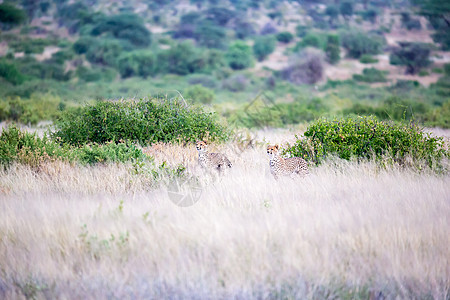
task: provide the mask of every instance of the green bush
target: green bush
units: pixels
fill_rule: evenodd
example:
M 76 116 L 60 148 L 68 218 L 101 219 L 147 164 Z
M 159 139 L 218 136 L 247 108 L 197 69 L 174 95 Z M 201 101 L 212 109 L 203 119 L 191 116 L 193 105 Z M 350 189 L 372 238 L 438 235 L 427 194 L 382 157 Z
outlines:
M 336 64 L 340 59 L 340 46 L 339 37 L 336 35 L 329 35 L 327 39 L 327 44 L 325 48 L 325 51 L 328 62 L 332 64 Z
M 278 41 L 284 43 L 288 43 L 292 41 L 294 37 L 293 34 L 287 31 L 285 31 L 277 34 L 276 37 Z
M 303 37 L 302 41 L 298 42 L 294 48 L 294 51 L 298 51 L 304 48 L 308 47 L 312 47 L 320 49 L 324 49 L 326 45 L 327 41 L 327 36 L 323 34 L 309 32 Z
M 355 119 L 351 118 L 339 120 L 332 120 L 320 119 L 309 126 L 304 134 L 304 138 L 298 138 L 294 145 L 283 151 L 292 156 L 302 157 L 317 164 L 321 163 L 326 157 L 334 155 L 347 160 L 352 158 L 363 159 L 375 158 L 379 160 L 386 156 L 394 159 L 397 163 L 404 164 L 410 163 L 417 168 L 422 168 L 424 163 L 430 167 L 434 167 L 445 157 L 449 157 L 449 152 L 445 150 L 443 139 L 434 137 L 423 132 L 420 128 L 413 124 L 405 125 L 383 122 L 371 117 L 360 117 Z
M 156 69 L 154 56 L 151 51 L 143 50 L 135 50 L 137 51 L 127 52 L 119 57 L 117 62 L 118 69 L 123 79 L 124 78 L 135 76 L 139 76 L 145 78 L 153 75 L 156 73 Z
M 253 64 L 252 51 L 250 47 L 243 42 L 238 41 L 232 44 L 229 48 L 226 54 L 226 59 L 229 65 L 232 69 L 237 70 L 244 69 L 252 66 Z
M 113 81 L 117 76 L 118 74 L 116 70 L 108 67 L 97 67 L 88 68 L 83 66 L 79 66 L 76 71 L 76 75 L 82 80 L 88 82 L 96 82 L 100 81 L 109 82 Z
M 201 85 L 197 84 L 197 85 L 190 86 L 185 92 L 184 97 L 185 99 L 189 99 L 193 101 L 194 103 L 211 104 L 213 101 L 215 96 L 214 91 Z
M 60 113 L 59 105 L 61 102 L 59 98 L 54 96 L 46 95 L 40 96 L 34 95 L 29 99 L 22 99 L 18 97 L 13 98 L 9 98 L 3 101 L 0 117 L 0 121 L 5 120 L 10 120 L 24 124 L 30 124 L 34 125 L 41 120 L 54 120 Z
M 78 148 L 73 148 L 74 155 L 79 162 L 83 164 L 108 163 L 115 162 L 124 162 L 136 160 L 145 160 L 145 156 L 142 151 L 133 144 L 109 142 L 105 144 L 98 144 L 96 143 L 84 145 Z
M 370 55 L 366 54 L 365 54 L 361 56 L 359 61 L 364 64 L 368 64 L 377 63 L 378 61 L 379 60 Z
M 189 41 L 185 41 L 173 46 L 169 49 L 165 51 L 158 53 L 158 56 L 156 60 L 156 72 L 161 73 L 166 73 L 164 72 L 172 73 L 180 75 L 185 75 L 193 73 L 198 72 L 203 68 L 206 67 L 204 53 L 202 53 L 200 49 L 195 47 L 193 43 Z
M 143 161 L 147 158 L 142 151 L 132 144 L 120 143 L 107 143 L 103 145 L 95 144 L 84 145 L 78 148 L 65 145 L 61 146 L 58 142 L 50 140 L 46 135 L 42 138 L 33 133 L 22 131 L 14 126 L 10 126 L 3 130 L 0 136 L 0 165 L 7 168 L 12 162 L 16 162 L 34 167 L 39 167 L 42 163 L 52 161 L 59 160 L 71 162 L 79 162 L 83 164 L 88 164 L 118 162 L 123 162 L 139 160 Z
M 276 40 L 273 36 L 269 35 L 265 35 L 267 36 L 260 36 L 256 37 L 254 43 L 253 47 L 253 51 L 258 61 L 262 61 L 263 60 L 270 54 L 275 50 L 276 44 Z
M 352 58 L 359 58 L 365 54 L 377 54 L 381 52 L 381 49 L 384 43 L 383 39 L 379 36 L 369 35 L 361 31 L 350 30 L 352 31 L 345 31 L 340 34 L 341 41 L 342 45 L 348 52 L 348 56 Z
M 227 38 L 225 29 L 221 26 L 219 26 L 208 20 L 205 20 L 198 25 L 193 33 L 195 38 L 199 45 L 209 48 L 224 49 L 226 46 Z
M 14 5 L 7 3 L 1 3 L 0 6 L 0 23 L 7 25 L 5 29 L 9 29 L 11 27 L 19 25 L 25 21 L 26 19 L 26 15 L 24 11 L 15 7 Z
M 394 65 L 406 65 L 406 74 L 415 74 L 420 71 L 420 69 L 427 66 L 431 64 L 429 58 L 431 51 L 429 44 L 419 43 L 402 42 L 399 47 L 392 52 L 390 56 L 390 63 Z
M 47 39 L 37 38 L 38 39 L 33 39 L 26 37 L 28 38 L 19 38 L 10 42 L 9 47 L 13 49 L 16 52 L 23 52 L 26 54 L 38 54 L 43 52 L 45 47 L 50 45 L 55 44 L 55 41 Z
M 0 165 L 6 167 L 15 161 L 35 167 L 39 166 L 43 162 L 57 159 L 66 160 L 73 160 L 74 158 L 68 147 L 62 147 L 57 143 L 52 141 L 45 136 L 41 138 L 34 133 L 23 131 L 14 126 L 10 126 L 1 132 L 0 139 Z
M 83 145 L 89 143 L 100 143 L 124 141 L 130 141 L 148 144 L 161 141 L 166 142 L 194 141 L 208 137 L 212 140 L 222 141 L 228 139 L 228 133 L 225 127 L 219 124 L 214 114 L 205 112 L 201 107 L 189 107 L 183 101 L 166 99 L 162 100 L 153 99 L 151 100 L 104 102 L 100 102 L 83 107 L 78 113 L 65 112 L 55 123 L 55 132 L 51 135 L 62 142 L 74 145 Z
M 95 36 L 104 35 L 111 35 L 116 38 L 126 40 L 134 46 L 141 47 L 148 47 L 151 43 L 151 32 L 147 30 L 143 22 L 139 16 L 135 14 L 120 14 L 118 15 L 106 16 L 98 20 L 91 32 L 91 34 Z
M 389 71 L 382 71 L 375 68 L 365 68 L 362 74 L 354 74 L 353 77 L 354 80 L 359 81 L 371 83 L 378 82 L 387 82 L 386 75 Z
M 19 85 L 21 84 L 25 81 L 26 77 L 19 71 L 15 63 L 10 63 L 5 60 L 1 59 L 3 60 L 0 60 L 0 77 L 9 82 L 15 85 Z

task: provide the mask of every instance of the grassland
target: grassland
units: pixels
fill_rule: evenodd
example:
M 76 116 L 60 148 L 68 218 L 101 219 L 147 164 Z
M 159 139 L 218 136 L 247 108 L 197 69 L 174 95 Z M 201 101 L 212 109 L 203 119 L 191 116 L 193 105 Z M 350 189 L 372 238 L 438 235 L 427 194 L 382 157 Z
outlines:
M 424 171 L 420 173 L 398 167 L 381 168 L 372 162 L 357 163 L 333 159 L 312 170 L 312 175 L 304 179 L 286 178 L 276 182 L 269 173 L 265 147 L 267 142 L 284 142 L 292 139 L 294 132 L 270 130 L 258 133 L 257 141 L 231 142 L 216 148 L 229 156 L 235 167 L 221 178 L 204 174 L 197 166 L 195 149 L 191 146 L 157 144 L 143 150 L 159 163 L 165 161 L 170 165 L 184 164 L 190 174 L 196 176 L 203 188 L 199 201 L 190 207 L 179 207 L 170 201 L 166 185 L 158 183 L 133 163 L 81 166 L 58 162 L 46 164 L 37 169 L 16 164 L 0 173 L 0 298 L 133 299 L 165 298 L 178 299 L 258 298 L 263 299 L 448 299 L 450 292 L 450 175 Z M 448 136 L 448 131 L 440 130 L 438 134 Z

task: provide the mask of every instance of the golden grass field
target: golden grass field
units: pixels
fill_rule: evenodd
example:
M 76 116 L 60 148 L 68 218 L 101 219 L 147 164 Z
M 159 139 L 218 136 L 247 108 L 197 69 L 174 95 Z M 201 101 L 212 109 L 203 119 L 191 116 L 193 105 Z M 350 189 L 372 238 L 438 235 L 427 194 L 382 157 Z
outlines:
M 419 173 L 398 167 L 380 168 L 372 162 L 357 163 L 334 159 L 312 169 L 309 177 L 275 181 L 269 173 L 268 158 L 265 152 L 266 142 L 283 142 L 292 139 L 292 132 L 261 132 L 266 137 L 263 142 L 246 144 L 235 142 L 211 148 L 227 153 L 234 167 L 222 177 L 205 174 L 196 166 L 197 153 L 193 145 L 155 145 L 144 150 L 158 161 L 187 166 L 189 172 L 197 176 L 203 188 L 199 201 L 188 207 L 177 206 L 169 199 L 166 185 L 156 185 L 151 177 L 145 176 L 131 164 L 80 166 L 57 162 L 48 164 L 37 170 L 18 165 L 0 173 L 0 299 L 36 298 L 41 299 L 362 299 L 450 299 L 450 174 Z

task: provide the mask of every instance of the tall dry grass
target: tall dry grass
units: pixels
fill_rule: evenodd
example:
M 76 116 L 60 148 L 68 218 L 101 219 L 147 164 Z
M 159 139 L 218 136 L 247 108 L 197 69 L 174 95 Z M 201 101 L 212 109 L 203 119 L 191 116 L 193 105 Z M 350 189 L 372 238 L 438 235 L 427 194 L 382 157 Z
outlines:
M 233 162 L 234 168 L 222 177 L 204 175 L 196 165 L 196 149 L 172 145 L 156 145 L 145 150 L 155 156 L 155 161 L 167 161 L 171 164 L 183 163 L 205 185 L 200 200 L 191 207 L 179 207 L 170 202 L 165 185 L 157 187 L 130 164 L 83 167 L 57 163 L 50 164 L 37 171 L 18 164 L 0 174 L 0 298 L 12 299 L 26 297 L 79 299 L 134 298 L 209 299 L 219 298 L 306 299 L 340 298 L 345 299 L 421 298 L 448 299 L 450 295 L 450 176 L 416 172 L 393 167 L 383 170 L 371 162 L 358 163 L 333 160 L 313 170 L 311 176 L 304 179 L 285 178 L 276 182 L 270 175 L 263 144 L 236 143 L 214 148 L 225 152 Z

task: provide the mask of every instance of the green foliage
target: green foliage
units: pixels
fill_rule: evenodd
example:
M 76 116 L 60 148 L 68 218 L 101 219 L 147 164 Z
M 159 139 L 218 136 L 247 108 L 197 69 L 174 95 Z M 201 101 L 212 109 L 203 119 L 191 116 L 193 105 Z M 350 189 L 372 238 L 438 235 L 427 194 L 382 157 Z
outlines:
M 122 77 L 125 78 L 135 76 L 140 76 L 146 78 L 155 74 L 156 70 L 155 61 L 153 53 L 147 50 L 136 50 L 131 52 L 127 52 L 119 57 L 117 63 L 118 69 Z
M 347 20 L 353 15 L 353 3 L 349 1 L 345 1 L 341 3 L 339 7 L 339 10 L 342 16 Z
M 15 7 L 15 6 L 11 4 L 6 2 L 7 3 L 1 3 L 0 6 L 0 23 L 3 23 L 6 28 L 8 28 L 22 24 L 26 19 L 26 15 L 24 11 Z
M 378 82 L 387 82 L 386 75 L 389 71 L 385 71 L 379 70 L 375 68 L 364 68 L 362 74 L 354 74 L 353 77 L 354 80 L 359 81 L 371 83 Z
M 294 49 L 294 51 L 298 51 L 301 49 L 308 47 L 312 47 L 320 49 L 324 49 L 326 45 L 327 41 L 327 36 L 323 34 L 310 32 L 303 37 L 302 41 L 298 42 Z
M 242 42 L 238 41 L 230 45 L 225 57 L 229 65 L 232 69 L 237 70 L 244 69 L 252 66 L 253 64 L 252 52 L 251 47 Z
M 45 47 L 51 45 L 55 43 L 55 41 L 47 39 L 37 38 L 38 39 L 24 38 L 19 38 L 15 40 L 10 42 L 9 45 L 15 52 L 23 52 L 26 54 L 38 54 L 43 52 Z
M 202 52 L 197 48 L 190 41 L 186 41 L 178 44 L 163 52 L 158 53 L 157 63 L 157 71 L 162 73 L 167 72 L 176 74 L 181 75 L 186 75 L 192 73 L 198 72 L 205 67 L 205 57 L 202 57 Z
M 61 146 L 58 142 L 51 140 L 45 135 L 41 138 L 34 133 L 23 131 L 14 126 L 10 126 L 3 130 L 0 136 L 0 165 L 7 168 L 12 162 L 16 162 L 34 167 L 39 167 L 42 163 L 52 161 L 59 160 L 71 162 L 79 162 L 83 164 L 88 164 L 118 162 L 137 161 L 143 161 L 147 158 L 139 148 L 132 144 L 111 142 L 103 145 L 95 144 L 89 144 L 76 148 L 65 145 Z
M 9 82 L 15 85 L 18 85 L 24 82 L 26 78 L 25 77 L 17 68 L 16 64 L 12 63 L 8 63 L 6 60 L 2 59 L 1 61 L 0 59 L 0 77 Z
M 371 117 L 360 117 L 355 119 L 351 118 L 339 120 L 332 120 L 320 119 L 310 125 L 304 133 L 304 138 L 298 138 L 294 145 L 283 151 L 293 156 L 302 157 L 319 165 L 328 156 L 335 155 L 343 159 L 367 159 L 374 158 L 379 160 L 387 156 L 403 166 L 409 164 L 420 169 L 426 165 L 433 167 L 450 154 L 444 149 L 444 142 L 442 138 L 437 138 L 423 132 L 420 128 L 413 124 L 405 125 L 383 122 Z
M 0 121 L 6 120 L 10 120 L 22 123 L 23 124 L 30 124 L 34 125 L 41 120 L 54 120 L 60 113 L 60 103 L 62 103 L 59 98 L 48 95 L 39 96 L 34 94 L 31 99 L 22 99 L 18 97 L 5 99 L 0 101 L 1 106 L 0 109 Z
M 333 26 L 335 22 L 338 18 L 339 14 L 339 12 L 338 8 L 334 5 L 330 5 L 325 9 L 325 13 L 329 18 L 329 22 L 330 26 Z
M 227 139 L 228 133 L 224 126 L 219 124 L 214 114 L 205 112 L 199 107 L 187 107 L 184 102 L 177 100 L 154 100 L 106 102 L 98 102 L 94 105 L 83 107 L 79 113 L 63 113 L 62 117 L 55 122 L 55 131 L 52 137 L 73 145 L 83 145 L 87 143 L 103 143 L 113 141 L 130 141 L 148 144 L 161 141 L 168 142 L 194 141 L 208 136 L 212 140 L 222 141 Z
M 95 143 L 91 144 L 87 144 L 73 149 L 74 155 L 77 159 L 77 160 L 83 164 L 107 163 L 116 162 L 123 162 L 141 160 L 145 160 L 145 156 L 142 151 L 134 145 L 130 143 L 120 143 L 108 142 L 104 144 L 99 144 Z
M 143 22 L 139 16 L 134 14 L 122 14 L 118 15 L 114 15 L 101 18 L 94 27 L 90 33 L 95 36 L 104 35 L 111 35 L 116 38 L 125 40 L 129 42 L 133 45 L 139 47 L 146 47 L 150 45 L 151 41 L 151 34 L 144 25 Z
M 309 31 L 309 27 L 302 25 L 297 25 L 295 29 L 296 31 L 296 35 L 299 37 L 304 37 L 307 33 Z
M 265 58 L 275 50 L 276 44 L 276 38 L 270 35 L 265 35 L 267 36 L 260 36 L 256 37 L 254 43 L 253 47 L 253 51 L 257 59 L 260 61 L 264 60 Z
M 217 25 L 210 21 L 206 20 L 198 24 L 194 32 L 194 36 L 199 45 L 209 48 L 213 48 L 224 49 L 226 46 L 226 33 L 225 29 L 221 26 Z
M 377 63 L 378 61 L 379 60 L 370 55 L 366 54 L 365 54 L 361 56 L 359 60 L 361 63 L 368 64 Z
M 56 159 L 67 160 L 73 160 L 73 157 L 67 147 L 62 147 L 57 143 L 52 141 L 45 136 L 41 138 L 34 133 L 23 131 L 14 126 L 10 126 L 7 128 L 2 130 L 0 137 L 0 165 L 6 167 L 15 161 L 35 167 L 46 161 L 51 161 Z
M 82 80 L 86 82 L 97 82 L 101 81 L 106 82 L 110 82 L 114 80 L 117 76 L 118 74 L 116 70 L 108 67 L 96 67 L 88 68 L 83 66 L 79 66 L 76 71 L 76 75 Z
M 238 92 L 243 91 L 247 88 L 249 84 L 249 80 L 248 79 L 245 75 L 241 74 L 234 74 L 229 77 L 223 81 L 222 86 L 223 88 L 232 92 Z
M 287 31 L 285 31 L 277 34 L 276 37 L 278 41 L 284 43 L 288 43 L 292 41 L 294 37 L 292 33 Z
M 185 91 L 184 98 L 192 100 L 194 103 L 211 104 L 213 101 L 215 96 L 214 91 L 208 88 L 202 86 L 202 85 L 197 84 L 192 86 L 191 86 Z
M 96 39 L 95 42 L 91 45 L 86 53 L 86 57 L 89 62 L 106 66 L 115 66 L 117 59 L 121 54 L 124 50 L 124 45 L 120 41 L 112 39 Z
M 431 51 L 429 45 L 422 43 L 414 43 L 404 42 L 400 44 L 400 48 L 395 49 L 390 56 L 390 63 L 394 65 L 405 65 L 407 74 L 416 74 L 422 68 L 427 66 L 431 63 L 429 59 L 430 53 Z
M 450 101 L 447 100 L 442 106 L 443 107 L 438 107 L 427 113 L 424 119 L 426 126 L 435 127 L 446 128 L 450 128 Z
M 340 35 L 342 45 L 348 52 L 348 56 L 354 58 L 359 58 L 365 54 L 376 54 L 380 53 L 383 45 L 383 40 L 378 36 L 374 36 L 368 35 L 361 31 L 349 30 L 351 31 L 343 31 Z
M 329 35 L 327 39 L 327 44 L 325 48 L 325 51 L 328 62 L 332 64 L 336 64 L 340 59 L 340 46 L 339 37 L 336 35 Z
M 373 25 L 376 21 L 376 19 L 379 13 L 376 9 L 372 8 L 370 8 L 361 12 L 362 18 L 366 21 L 368 21 L 372 23 Z

